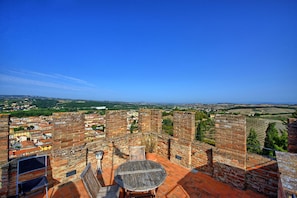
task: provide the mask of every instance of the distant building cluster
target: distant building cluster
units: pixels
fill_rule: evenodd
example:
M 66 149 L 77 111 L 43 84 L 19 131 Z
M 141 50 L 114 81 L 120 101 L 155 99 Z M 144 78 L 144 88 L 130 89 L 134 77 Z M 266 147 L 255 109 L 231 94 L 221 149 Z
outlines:
M 20 118 L 12 117 L 11 120 L 9 138 L 9 158 L 13 158 L 30 155 L 38 152 L 52 149 L 52 130 L 53 126 L 52 121 L 52 116 L 37 116 L 35 117 L 28 117 Z M 97 139 L 104 138 L 107 136 L 105 130 L 106 126 L 106 122 L 105 115 L 101 115 L 97 113 L 93 113 L 91 114 L 85 114 L 85 135 L 86 141 L 93 141 Z M 136 110 L 131 110 L 127 112 L 127 133 L 137 133 L 138 113 Z M 133 131 L 130 130 L 133 128 Z
M 52 120 L 51 116 L 40 116 L 38 117 L 34 117 L 18 118 L 12 117 L 11 120 L 9 136 L 10 147 L 9 154 L 10 158 L 13 158 L 21 156 L 28 155 L 38 152 L 46 150 L 50 150 L 52 147 L 52 131 L 51 133 L 52 125 Z
M 14 102 L 11 102 L 11 100 L 7 100 L 3 101 L 3 102 L 0 107 L 0 110 L 5 111 L 11 111 L 26 110 L 37 109 L 36 105 L 33 105 L 31 100 L 29 98 L 25 98 L 22 100 L 18 100 Z

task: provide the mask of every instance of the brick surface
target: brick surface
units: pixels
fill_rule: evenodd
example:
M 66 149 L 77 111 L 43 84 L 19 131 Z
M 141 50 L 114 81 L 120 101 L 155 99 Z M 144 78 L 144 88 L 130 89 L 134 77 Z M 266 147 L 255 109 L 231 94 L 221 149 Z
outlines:
M 0 173 L 0 197 L 6 197 L 8 192 L 9 178 L 9 167 L 7 163 L 8 163 L 8 151 L 9 131 L 9 127 L 10 115 L 6 115 L 0 114 L 0 168 L 1 166 Z
M 161 110 L 147 109 L 140 109 L 139 112 L 139 119 L 138 123 L 139 131 L 143 133 L 152 132 L 157 133 L 161 133 L 162 129 L 162 112 Z
M 195 113 L 193 112 L 183 112 L 175 111 L 173 115 L 173 136 L 178 139 L 192 142 L 195 138 Z
M 297 153 L 297 119 L 295 118 L 291 118 L 289 119 L 288 120 L 288 152 L 295 153 Z
M 246 168 L 246 153 L 247 155 L 246 146 L 246 121 L 244 116 L 238 115 L 217 115 L 215 121 L 215 125 L 216 133 L 215 137 L 216 141 L 216 146 L 217 150 L 216 153 L 221 156 L 225 156 L 228 160 L 224 162 L 224 158 L 218 157 L 217 160 L 218 162 L 225 163 L 232 166 L 236 166 L 240 168 Z M 223 159 L 223 161 L 219 160 Z
M 127 119 L 127 111 L 121 110 L 114 110 L 112 111 L 107 111 L 106 114 L 106 137 L 108 137 L 110 138 L 119 136 L 127 134 L 127 124 L 128 126 Z

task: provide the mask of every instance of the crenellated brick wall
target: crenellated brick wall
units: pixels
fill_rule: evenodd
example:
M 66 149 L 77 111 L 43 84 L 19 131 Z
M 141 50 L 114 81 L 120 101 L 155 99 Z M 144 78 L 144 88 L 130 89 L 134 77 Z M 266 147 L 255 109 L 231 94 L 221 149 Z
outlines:
M 215 153 L 220 156 L 225 156 L 222 161 L 221 158 L 216 158 L 215 161 L 224 163 L 229 165 L 234 166 L 245 169 L 246 167 L 246 156 L 247 152 L 246 147 L 246 121 L 245 116 L 239 115 L 217 115 L 215 119 L 215 125 L 216 133 L 215 137 L 216 141 L 216 147 L 217 149 Z M 225 158 L 230 159 L 225 161 Z
M 171 142 L 171 137 L 167 134 L 163 133 L 165 134 L 158 134 L 157 141 L 158 141 L 157 144 L 156 153 L 161 156 L 167 159 L 170 159 Z
M 178 139 L 192 142 L 195 138 L 195 113 L 193 112 L 187 112 L 176 111 L 173 115 L 173 136 Z
M 192 143 L 191 158 L 191 166 L 197 170 L 209 175 L 212 176 L 213 174 L 213 150 L 215 147 L 205 143 L 197 141 L 196 141 Z
M 49 153 L 50 161 L 50 170 L 51 183 L 62 184 L 77 179 L 87 163 L 91 162 L 94 169 L 96 169 L 97 161 L 95 157 L 95 152 L 100 150 L 104 151 L 102 163 L 103 169 L 107 169 L 113 166 L 117 166 L 126 161 L 129 157 L 129 146 L 134 145 L 142 145 L 144 137 L 151 136 L 157 139 L 156 146 L 156 152 L 157 154 L 169 159 L 173 162 L 189 169 L 194 169 L 207 174 L 218 180 L 237 187 L 241 189 L 249 189 L 260 192 L 272 197 L 277 196 L 277 168 L 274 161 L 265 161 L 266 158 L 258 155 L 252 156 L 246 153 L 246 122 L 244 116 L 226 115 L 217 115 L 216 120 L 216 147 L 195 140 L 195 114 L 192 112 L 174 112 L 174 137 L 159 132 L 162 121 L 161 116 L 161 111 L 157 110 L 147 110 L 147 109 L 139 111 L 139 125 L 143 131 L 139 133 L 130 134 L 127 130 L 127 111 L 106 111 L 106 127 L 107 137 L 90 142 L 84 142 L 85 124 L 85 115 L 80 113 L 57 113 L 53 115 L 53 127 L 52 131 L 54 144 L 51 153 Z M 11 178 L 15 178 L 15 163 L 11 162 L 8 171 Z M 0 136 L 2 129 L 2 125 L 9 129 L 9 117 L 1 122 L 1 127 Z M 13 186 L 13 179 L 11 179 L 9 195 L 15 194 L 15 186 Z M 2 167 L 2 176 L 6 169 Z
M 152 110 L 151 111 L 151 131 L 149 132 L 161 133 L 162 129 L 162 112 L 163 111 L 154 109 Z
M 170 161 L 172 161 L 172 162 L 188 168 L 192 167 L 191 166 L 191 142 L 183 140 L 173 139 L 172 138 L 170 144 L 171 142 L 170 157 Z
M 275 160 L 264 157 L 260 155 L 249 153 L 247 156 L 246 182 L 246 188 L 266 195 L 270 197 L 276 197 L 277 195 L 278 179 L 278 168 L 277 163 Z
M 8 153 L 9 131 L 10 115 L 6 115 L 0 114 L 0 168 L 1 166 L 0 175 L 0 197 L 5 197 L 7 196 L 9 180 L 9 174 L 8 157 Z
M 51 161 L 52 171 L 53 177 L 57 182 L 62 183 L 73 180 L 79 178 L 79 173 L 81 173 L 86 164 L 85 159 L 86 159 L 85 140 L 84 114 L 75 112 L 69 112 L 65 113 L 53 113 L 53 144 Z
M 177 111 L 173 113 L 173 137 L 170 142 L 170 160 L 175 163 L 185 167 L 191 167 L 191 144 L 195 137 L 195 113 L 193 112 L 185 112 Z
M 217 115 L 215 119 L 215 128 L 216 132 L 215 136 L 216 142 L 216 148 L 214 151 L 214 170 L 213 177 L 220 181 L 227 183 L 240 189 L 244 189 L 245 187 L 246 153 L 247 155 L 246 146 L 246 123 L 245 116 L 237 115 Z
M 53 150 L 58 150 L 64 148 L 70 148 L 84 145 L 84 136 L 85 132 L 84 121 L 84 116 L 82 113 L 72 112 L 69 112 L 65 113 L 54 113 L 53 116 Z
M 151 109 L 140 109 L 139 112 L 139 116 L 138 127 L 139 131 L 145 133 L 150 132 L 161 133 L 162 129 L 162 112 L 161 110 Z
M 106 112 L 106 137 L 111 138 L 127 134 L 127 111 L 123 110 L 109 110 L 107 111 Z
M 288 152 L 295 153 L 297 153 L 297 119 L 295 118 L 291 118 L 289 119 L 288 120 Z
M 0 114 L 0 165 L 4 164 L 8 162 L 8 149 L 9 131 L 10 115 L 6 115 Z

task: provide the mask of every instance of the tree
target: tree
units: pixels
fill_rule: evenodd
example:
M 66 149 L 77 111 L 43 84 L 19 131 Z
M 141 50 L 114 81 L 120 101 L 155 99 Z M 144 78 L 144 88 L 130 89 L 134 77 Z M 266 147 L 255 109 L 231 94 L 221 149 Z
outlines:
M 297 109 L 293 114 L 292 112 L 292 117 L 295 118 L 297 118 Z
M 276 148 L 276 150 L 283 151 L 287 151 L 288 141 L 288 135 L 287 131 L 281 131 L 281 135 L 278 138 L 275 146 Z
M 263 154 L 266 155 L 273 156 L 275 155 L 273 149 L 274 151 L 275 146 L 274 146 L 276 142 L 276 137 L 278 137 L 278 132 L 276 128 L 275 127 L 275 123 L 269 123 L 268 127 L 266 131 L 266 135 L 264 143 L 264 147 L 262 151 Z
M 275 156 L 274 150 L 281 151 L 287 151 L 288 138 L 286 137 L 288 136 L 286 131 L 281 131 L 281 136 L 279 136 L 278 131 L 275 127 L 275 123 L 270 123 L 266 131 L 266 135 L 264 145 L 264 147 L 262 151 L 264 155 L 268 155 L 272 157 Z
M 208 117 L 208 116 L 205 112 L 201 111 L 196 111 L 195 116 L 195 120 L 201 120 L 209 118 Z
M 205 136 L 205 131 L 206 125 L 205 127 L 205 122 L 201 122 L 203 121 L 199 122 L 197 128 L 196 139 L 200 141 L 203 141 Z
M 162 125 L 162 130 L 166 133 L 167 133 L 172 136 L 173 136 L 173 123 L 171 119 L 164 119 Z
M 133 133 L 138 127 L 137 128 L 137 124 L 136 120 L 133 120 L 133 121 L 130 127 L 130 133 Z
M 251 127 L 250 132 L 247 138 L 247 151 L 252 153 L 261 154 L 260 143 L 257 137 L 257 135 L 256 131 L 252 128 Z
M 208 143 L 210 142 L 206 140 L 208 139 L 208 140 L 212 139 L 211 134 L 214 130 L 214 124 L 215 126 L 214 120 L 213 120 L 210 118 L 206 119 L 203 119 L 199 121 L 196 132 L 196 140 L 202 141 Z

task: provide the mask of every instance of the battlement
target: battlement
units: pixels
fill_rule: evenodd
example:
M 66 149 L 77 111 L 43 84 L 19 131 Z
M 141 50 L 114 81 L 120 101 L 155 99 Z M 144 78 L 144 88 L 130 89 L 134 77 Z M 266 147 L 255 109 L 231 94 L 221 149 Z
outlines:
M 94 152 L 101 150 L 105 152 L 102 162 L 103 169 L 112 166 L 116 166 L 126 161 L 129 155 L 129 146 L 136 145 L 145 145 L 148 138 L 151 139 L 150 144 L 145 146 L 154 146 L 154 153 L 169 160 L 175 164 L 182 166 L 190 170 L 196 170 L 211 176 L 217 180 L 228 184 L 240 189 L 249 189 L 263 194 L 269 196 L 276 197 L 278 192 L 278 173 L 277 162 L 259 155 L 246 153 L 246 121 L 244 116 L 236 115 L 217 115 L 215 119 L 216 141 L 216 146 L 212 146 L 202 142 L 195 140 L 195 115 L 191 112 L 174 112 L 173 119 L 173 137 L 162 132 L 162 114 L 161 110 L 141 109 L 139 113 L 138 125 L 139 129 L 137 133 L 132 133 L 128 130 L 127 111 L 107 111 L 104 120 L 98 118 L 98 125 L 105 124 L 105 135 L 97 139 L 88 139 L 86 134 L 88 133 L 90 115 L 70 112 L 64 113 L 56 113 L 51 117 L 50 126 L 47 130 L 52 132 L 52 149 L 48 150 L 40 150 L 37 154 L 47 154 L 50 160 L 49 173 L 49 182 L 51 186 L 56 185 L 60 185 L 78 179 L 86 164 L 90 162 L 95 167 L 97 163 Z M 0 115 L 0 131 L 1 151 L 0 155 L 1 175 L 1 184 L 0 197 L 11 196 L 15 194 L 16 159 L 10 160 L 8 152 L 10 116 L 6 115 Z

